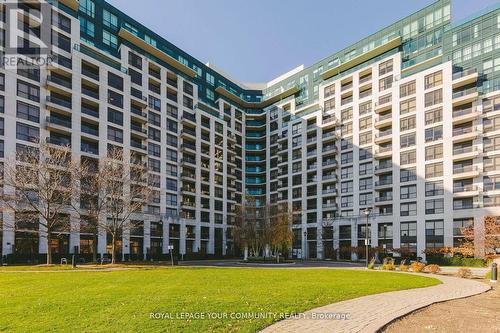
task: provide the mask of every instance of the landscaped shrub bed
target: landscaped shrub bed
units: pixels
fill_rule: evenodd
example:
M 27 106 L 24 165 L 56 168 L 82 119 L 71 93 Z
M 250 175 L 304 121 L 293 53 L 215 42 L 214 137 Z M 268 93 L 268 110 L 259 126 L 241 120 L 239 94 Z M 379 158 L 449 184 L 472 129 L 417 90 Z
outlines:
M 437 264 L 441 266 L 456 266 L 479 267 L 487 267 L 488 263 L 486 260 L 478 258 L 469 258 L 456 256 L 452 257 L 440 256 L 433 256 L 427 255 L 427 262 L 430 264 Z

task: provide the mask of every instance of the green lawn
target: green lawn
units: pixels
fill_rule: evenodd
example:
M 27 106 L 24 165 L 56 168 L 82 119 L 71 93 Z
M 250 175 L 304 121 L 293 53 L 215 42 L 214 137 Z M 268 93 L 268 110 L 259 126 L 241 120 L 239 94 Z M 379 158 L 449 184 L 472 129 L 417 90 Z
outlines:
M 254 332 L 274 322 L 272 318 L 247 320 L 225 319 L 184 320 L 180 319 L 150 319 L 150 312 L 170 313 L 175 317 L 182 313 L 228 313 L 228 317 L 238 313 L 273 312 L 294 313 L 331 303 L 368 294 L 434 285 L 440 282 L 435 279 L 404 274 L 348 270 L 308 269 L 191 268 L 159 269 L 98 272 L 50 272 L 0 273 L 0 331 L 17 332 L 189 332 Z

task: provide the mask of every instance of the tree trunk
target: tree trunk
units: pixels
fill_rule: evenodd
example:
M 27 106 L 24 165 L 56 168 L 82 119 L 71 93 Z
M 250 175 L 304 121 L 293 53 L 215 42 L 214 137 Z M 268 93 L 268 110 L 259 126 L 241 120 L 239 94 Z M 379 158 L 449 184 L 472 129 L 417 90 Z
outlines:
M 92 260 L 93 262 L 97 262 L 97 253 L 98 247 L 97 245 L 98 237 L 97 233 L 93 233 L 93 237 L 92 252 Z
M 112 257 L 111 264 L 115 265 L 115 237 L 113 234 L 112 239 Z
M 51 265 L 52 263 L 51 244 L 51 237 L 50 232 L 47 232 L 47 238 L 46 236 L 47 242 L 47 250 L 46 263 L 47 265 Z

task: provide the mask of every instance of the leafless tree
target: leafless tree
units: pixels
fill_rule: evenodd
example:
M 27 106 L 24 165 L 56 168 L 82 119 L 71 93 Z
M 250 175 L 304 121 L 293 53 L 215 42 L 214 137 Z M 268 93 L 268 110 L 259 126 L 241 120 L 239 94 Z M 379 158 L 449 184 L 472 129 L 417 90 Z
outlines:
M 46 261 L 47 265 L 52 263 L 51 243 L 54 233 L 61 232 L 69 232 L 71 228 L 69 216 L 71 210 L 72 190 L 75 186 L 75 179 L 74 175 L 78 168 L 71 156 L 71 150 L 67 147 L 54 147 L 43 143 L 38 148 L 28 147 L 18 151 L 15 156 L 11 156 L 4 164 L 4 190 L 0 195 L 0 201 L 4 210 L 9 210 L 19 216 L 30 217 L 22 219 L 22 228 L 33 230 L 41 235 L 41 239 L 45 241 L 47 249 Z M 20 228 L 15 221 L 13 228 Z
M 280 252 L 289 251 L 287 250 L 291 248 L 293 239 L 292 225 L 293 217 L 293 213 L 285 207 L 279 206 L 272 210 L 274 214 L 270 218 L 270 235 L 269 242 L 272 251 L 275 255 L 279 263 L 279 256 Z
M 111 264 L 116 262 L 116 249 L 118 241 L 122 238 L 124 230 L 134 228 L 133 216 L 137 214 L 147 215 L 146 207 L 153 194 L 153 190 L 148 182 L 148 169 L 142 164 L 135 164 L 125 160 L 121 149 L 115 148 L 109 150 L 107 157 L 100 159 L 98 166 L 92 163 L 85 168 L 88 172 L 82 175 L 81 197 L 80 204 L 83 214 L 87 216 L 87 225 L 96 236 L 101 229 L 111 236 Z

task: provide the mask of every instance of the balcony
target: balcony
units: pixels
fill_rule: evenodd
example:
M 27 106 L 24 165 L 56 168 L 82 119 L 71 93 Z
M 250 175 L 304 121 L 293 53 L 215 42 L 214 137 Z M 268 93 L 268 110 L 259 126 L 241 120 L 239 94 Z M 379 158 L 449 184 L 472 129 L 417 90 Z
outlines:
M 376 191 L 381 189 L 388 188 L 392 187 L 393 183 L 393 180 L 391 179 L 382 179 L 380 180 L 375 182 L 374 186 Z
M 181 145 L 181 149 L 183 150 L 187 150 L 192 152 L 195 153 L 196 153 L 196 145 L 191 143 L 183 142 Z
M 479 134 L 478 130 L 477 130 L 476 126 L 469 126 L 467 127 L 462 127 L 454 128 L 452 134 L 453 132 L 453 140 L 454 142 L 472 140 L 476 138 Z
M 146 129 L 141 126 L 136 125 L 132 124 L 131 125 L 131 129 L 132 133 L 136 134 L 143 137 L 147 138 L 147 129 Z
M 453 148 L 453 160 L 458 160 L 474 158 L 478 156 L 479 154 L 479 150 L 477 146 L 468 146 L 464 147 L 459 147 Z
M 337 152 L 337 147 L 334 145 L 326 145 L 328 146 L 323 146 L 322 151 L 323 155 L 335 153 Z
M 380 99 L 376 102 L 375 103 L 375 113 L 377 113 L 378 114 L 392 109 L 392 95 L 387 95 L 379 98 Z
M 390 130 L 380 131 L 378 132 L 380 133 L 375 134 L 375 138 L 374 142 L 377 144 L 382 144 L 380 143 L 388 142 L 392 140 L 392 129 L 388 129 Z
M 375 204 L 379 204 L 381 203 L 385 204 L 392 201 L 393 199 L 392 194 L 388 195 L 386 195 L 380 196 L 375 198 Z
M 196 189 L 195 186 L 194 186 L 185 185 L 181 187 L 181 191 L 187 193 L 191 193 L 195 194 L 196 193 Z
M 474 101 L 478 98 L 479 94 L 476 87 L 472 87 L 474 88 L 471 88 L 452 93 L 452 95 L 453 103 L 452 101 L 453 106 L 456 106 L 465 104 L 470 103 Z
M 479 117 L 481 113 L 475 108 L 470 108 L 453 111 L 452 114 L 453 120 L 453 124 L 458 124 L 466 122 L 475 120 Z
M 196 124 L 196 116 L 192 114 L 187 113 L 183 113 L 183 115 L 181 117 L 181 121 L 184 122 L 190 122 L 194 124 Z
M 322 208 L 323 210 L 338 209 L 338 207 L 337 203 L 333 202 L 329 202 L 331 203 L 324 203 L 322 204 Z
M 62 99 L 54 96 L 47 96 L 46 99 L 46 105 L 47 109 L 52 110 L 61 111 L 72 114 L 72 102 L 67 100 Z
M 453 72 L 452 79 L 453 80 L 452 85 L 453 89 L 455 89 L 478 81 L 478 74 L 477 69 L 474 68 L 463 71 L 454 73 Z
M 379 115 L 375 118 L 375 122 L 374 124 L 375 128 L 379 129 L 390 125 L 392 124 L 392 113 L 388 113 L 383 115 Z
M 322 123 L 323 127 L 327 127 L 331 126 L 336 125 L 337 121 L 337 118 L 333 115 L 323 115 Z
M 130 145 L 132 149 L 141 151 L 142 152 L 147 152 L 147 146 L 140 143 L 136 141 L 131 141 Z
M 460 179 L 471 178 L 479 176 L 479 170 L 477 166 L 473 165 L 468 165 L 464 166 L 454 166 L 453 169 L 453 179 Z
M 48 77 L 47 75 L 46 85 L 48 90 L 57 92 L 58 93 L 71 96 L 72 92 L 72 83 L 71 78 L 67 79 L 67 80 L 59 77 L 57 76 L 49 75 Z
M 380 164 L 376 166 L 375 166 L 374 174 L 379 174 L 383 173 L 392 172 L 392 164 Z
M 455 186 L 453 187 L 453 191 L 454 197 L 460 197 L 475 196 L 479 195 L 479 188 L 475 185 L 471 184 L 469 185 Z
M 68 120 L 57 117 L 51 116 L 47 116 L 46 119 L 46 124 L 47 128 L 61 129 L 61 127 L 66 131 L 71 129 L 72 128 L 72 124 L 71 120 Z
M 380 147 L 376 149 L 375 148 L 374 157 L 377 159 L 385 158 L 386 157 L 390 157 L 392 154 L 392 146 L 388 146 L 386 147 Z
M 322 191 L 322 195 L 325 196 L 337 196 L 338 194 L 338 193 L 337 189 L 333 188 L 328 188 L 330 189 L 323 189 Z
M 338 165 L 336 160 L 334 159 L 327 159 L 329 160 L 324 160 L 322 163 L 322 167 L 325 168 L 336 168 L 337 166 Z
M 192 129 L 188 128 L 183 128 L 181 131 L 181 136 L 183 135 L 193 137 L 191 138 L 196 139 L 196 131 Z
M 325 174 L 322 176 L 322 180 L 325 182 L 336 182 L 338 179 L 337 175 L 333 173 L 331 174 Z

